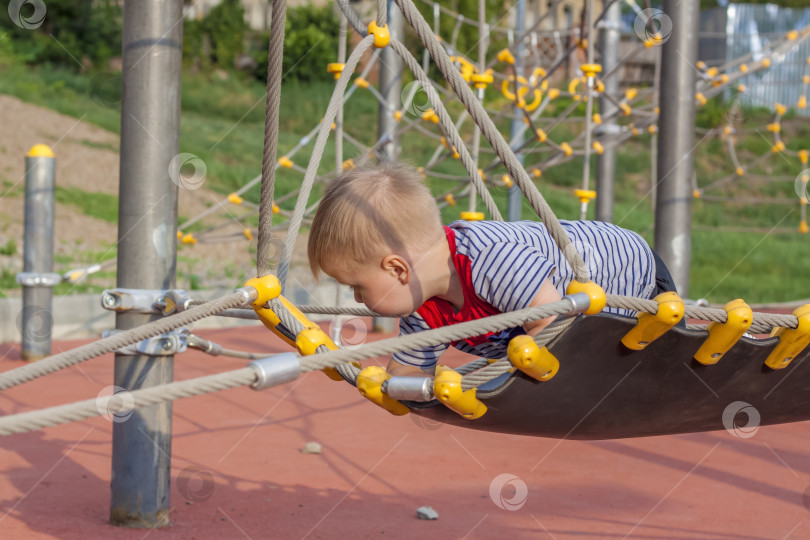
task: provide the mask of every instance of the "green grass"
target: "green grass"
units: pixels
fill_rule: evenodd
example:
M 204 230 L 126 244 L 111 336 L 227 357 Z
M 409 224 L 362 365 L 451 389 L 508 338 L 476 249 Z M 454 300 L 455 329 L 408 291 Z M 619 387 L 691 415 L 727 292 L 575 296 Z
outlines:
M 183 72 L 180 150 L 199 156 L 207 166 L 206 188 L 225 194 L 236 190 L 260 173 L 264 126 L 264 85 L 232 73 L 226 80 L 208 74 Z M 735 233 L 695 230 L 692 239 L 691 297 L 707 296 L 713 302 L 741 296 L 752 302 L 788 300 L 810 296 L 801 264 L 810 236 L 794 234 Z M 80 75 L 56 68 L 29 68 L 7 58 L 0 58 L 0 92 L 79 118 L 116 133 L 120 133 L 120 99 L 106 75 Z M 640 233 L 652 244 L 653 216 L 650 198 L 651 135 L 644 133 L 621 144 L 617 156 L 615 222 Z M 284 83 L 280 116 L 279 156 L 287 154 L 321 119 L 334 86 L 332 81 L 304 85 Z M 799 206 L 751 205 L 694 200 L 693 224 L 703 226 L 745 226 L 769 229 L 781 221 L 780 227 L 797 227 Z M 578 219 L 579 205 L 571 190 L 582 182 L 582 159 L 577 159 L 545 170 L 536 184 L 561 219 Z M 376 140 L 377 102 L 364 90 L 360 90 L 345 106 L 345 130 L 368 146 Z M 696 174 L 701 187 L 734 171 L 723 141 L 713 139 L 700 142 L 695 149 Z M 737 148 L 743 164 L 770 150 L 774 136 L 763 128 L 773 118 L 771 110 L 746 110 L 741 124 L 761 129 L 738 142 Z M 109 223 L 116 223 L 117 201 L 114 196 L 84 192 L 75 188 L 58 188 L 57 199 Z M 718 193 L 725 196 L 794 197 L 792 181 L 763 183 L 746 177 L 736 178 Z M 417 166 L 426 163 L 436 143 L 414 130 L 401 138 L 402 157 Z M 790 113 L 783 118 L 782 136 L 789 150 L 810 149 L 810 124 Z M 803 168 L 796 157 L 776 154 L 748 172 L 768 177 L 783 176 L 793 178 Z M 697 124 L 704 129 L 724 126 L 730 106 L 716 98 L 697 110 Z M 281 168 L 277 174 L 276 192 L 281 195 L 301 185 L 302 173 Z M 549 138 L 558 143 L 571 140 L 582 130 L 582 124 L 563 123 L 549 133 Z M 335 147 L 329 140 L 318 172 L 325 173 L 334 169 Z M 438 172 L 465 174 L 459 161 L 450 159 L 435 167 Z M 571 102 L 561 97 L 550 105 L 543 116 L 551 117 L 566 109 Z M 468 201 L 459 199 L 457 206 L 443 209 L 444 221 L 455 220 Z M 432 189 L 438 194 L 456 185 L 452 180 L 428 179 Z M 491 193 L 505 215 L 507 189 L 495 186 Z M 292 160 L 305 168 L 315 137 Z M 487 106 L 507 107 L 504 97 L 488 91 Z M 189 270 L 181 278 L 190 288 L 201 279 Z M 260 194 L 258 185 L 245 194 L 246 199 L 257 203 Z M 509 133 L 510 116 L 495 122 L 503 133 Z M 541 160 L 544 154 L 528 154 L 525 163 L 529 166 Z M 344 158 L 358 153 L 350 143 L 344 143 Z M 533 212 L 524 200 L 522 217 L 532 220 Z M 490 178 L 497 178 L 505 172 L 502 166 L 488 173 Z M 449 106 L 455 118 L 462 108 L 456 103 Z M 88 141 L 79 141 L 89 147 L 113 148 Z M 462 129 L 462 135 L 472 133 L 469 119 Z M 320 189 L 317 185 L 309 201 L 318 200 Z M 22 196 L 20 185 L 8 195 Z M 584 115 L 585 104 L 578 106 L 575 114 Z M 487 164 L 493 155 L 485 154 L 481 162 Z M 292 198 L 281 205 L 292 210 Z M 4 192 L 12 187 L 6 179 Z M 595 158 L 591 163 L 592 176 L 595 169 Z

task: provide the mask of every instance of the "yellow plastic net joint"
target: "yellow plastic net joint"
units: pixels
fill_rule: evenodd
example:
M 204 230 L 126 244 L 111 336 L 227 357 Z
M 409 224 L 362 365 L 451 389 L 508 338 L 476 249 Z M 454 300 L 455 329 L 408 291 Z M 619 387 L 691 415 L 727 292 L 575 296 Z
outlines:
M 466 212 L 461 212 L 460 217 L 461 220 L 470 221 L 482 221 L 485 217 L 483 212 L 472 212 L 464 211 Z
M 373 45 L 377 48 L 384 48 L 390 43 L 390 32 L 387 24 L 381 27 L 376 24 L 376 21 L 372 20 L 368 26 L 368 33 L 374 36 L 374 40 Z
M 252 278 L 243 283 L 245 287 L 252 287 L 257 290 L 258 295 L 255 301 L 251 305 L 255 308 L 264 308 L 268 301 L 281 295 L 281 283 L 275 275 L 269 274 L 264 276 Z
M 407 406 L 382 392 L 382 384 L 391 377 L 384 368 L 377 366 L 369 366 L 362 370 L 357 377 L 356 385 L 360 394 L 372 402 L 386 410 L 390 413 L 397 416 L 403 416 L 410 412 Z
M 563 142 L 560 144 L 560 148 L 563 152 L 566 157 L 572 155 L 573 151 L 572 147 L 567 142 Z
M 473 84 L 475 88 L 485 89 L 487 85 L 493 83 L 494 80 L 493 75 L 491 70 L 488 70 L 483 73 L 475 73 L 471 75 L 470 80 Z
M 361 88 L 365 89 L 369 88 L 370 84 L 369 81 L 361 77 L 358 77 L 353 81 L 355 85 Z
M 602 144 L 598 141 L 595 141 L 592 143 L 592 147 L 595 152 L 600 155 L 604 153 L 604 148 Z
M 239 205 L 243 203 L 243 198 L 240 196 L 235 192 L 230 194 L 229 194 L 227 198 L 229 202 Z
M 509 49 L 504 49 L 499 51 L 497 55 L 497 61 L 504 62 L 510 64 L 510 65 L 515 63 L 515 59 L 513 55 Z
M 504 174 L 501 179 L 502 182 L 505 187 L 510 188 L 512 187 L 514 183 L 510 176 L 508 174 Z
M 348 170 L 354 168 L 354 163 L 352 159 L 347 159 L 349 160 L 344 161 L 342 165 L 342 169 L 344 170 Z
M 784 115 L 787 111 L 787 107 L 784 105 L 780 103 L 776 103 L 774 106 L 775 112 L 780 116 Z
M 192 245 L 197 243 L 197 239 L 194 237 L 192 233 L 187 233 L 183 235 L 181 239 L 180 239 L 182 244 L 192 244 Z
M 781 141 L 778 141 L 772 146 L 771 151 L 774 153 L 779 153 L 784 151 L 786 147 L 785 146 L 784 142 L 780 140 Z
M 573 194 L 579 199 L 580 203 L 588 203 L 597 196 L 596 192 L 592 190 L 576 189 Z
M 726 304 L 724 308 L 727 313 L 727 321 L 723 323 L 711 322 L 708 327 L 709 336 L 694 355 L 695 360 L 705 365 L 716 364 L 739 340 L 752 324 L 753 320 L 753 312 L 750 306 L 741 299 L 736 299 Z
M 803 350 L 810 344 L 810 304 L 806 304 L 793 311 L 799 322 L 796 329 L 779 328 L 775 335 L 779 338 L 779 342 L 764 363 L 772 369 L 783 369 Z
M 272 213 L 275 214 L 279 214 L 280 212 L 280 207 L 276 204 L 274 203 L 272 207 Z
M 445 200 L 450 206 L 454 206 L 456 203 L 455 199 L 452 193 L 450 193 L 445 196 Z
M 624 345 L 632 350 L 642 350 L 669 330 L 683 318 L 684 312 L 684 304 L 680 297 L 674 292 L 666 292 L 659 295 L 654 299 L 658 304 L 657 314 L 639 313 L 638 322 L 621 340 Z
M 545 131 L 540 128 L 539 127 L 536 131 L 536 136 L 538 141 L 542 143 L 546 141 L 547 139 L 547 135 Z
M 592 281 L 585 283 L 574 280 L 566 287 L 566 294 L 569 295 L 579 293 L 584 293 L 588 295 L 590 299 L 590 307 L 583 313 L 590 315 L 594 315 L 602 311 L 606 304 L 606 295 L 604 289 Z
M 599 113 L 595 113 L 594 115 L 593 113 L 592 119 L 595 124 L 600 125 L 602 124 L 602 118 L 600 114 Z
M 463 391 L 461 385 L 462 375 L 459 373 L 444 366 L 438 366 L 434 380 L 434 396 L 446 406 L 466 419 L 473 420 L 479 418 L 487 412 L 487 406 L 476 397 L 476 389 L 471 389 Z
M 602 73 L 602 66 L 599 64 L 593 63 L 595 64 L 584 64 L 580 65 L 580 69 L 585 76 L 589 78 L 594 77 L 598 73 Z
M 290 158 L 286 156 L 283 156 L 277 160 L 280 166 L 287 168 L 292 168 L 294 164 Z
M 810 227 L 808 227 L 808 224 L 806 220 L 801 220 L 798 228 L 798 232 L 802 234 L 808 234 L 809 231 L 810 233 Z M 804 204 L 806 204 L 806 198 Z
M 808 163 L 808 158 L 810 158 L 810 151 L 806 150 L 801 150 L 797 153 L 800 160 L 803 165 L 807 165 Z
M 394 111 L 394 117 L 397 122 L 400 122 L 402 118 L 403 115 L 402 111 L 398 110 L 396 111 Z
M 622 111 L 625 116 L 629 116 L 632 112 L 632 108 L 626 103 L 621 103 L 620 106 L 621 111 Z
M 554 377 L 557 373 L 559 369 L 559 362 L 555 356 L 545 347 L 539 347 L 531 336 L 525 335 L 519 335 L 512 339 L 509 344 L 507 351 L 508 358 L 512 364 L 525 374 L 539 381 L 546 381 Z
M 244 237 L 249 241 L 253 239 L 253 234 L 251 229 L 249 228 L 245 228 L 242 232 Z
M 436 112 L 431 108 L 422 113 L 422 119 L 433 123 L 438 124 L 440 120 Z
M 307 356 L 315 354 L 318 348 L 323 345 L 330 350 L 338 350 L 337 346 L 327 334 L 319 327 L 314 326 L 303 330 L 296 336 L 295 345 L 300 354 Z M 337 381 L 343 381 L 342 376 L 332 367 L 323 369 L 323 372 L 331 379 Z
M 704 105 L 707 103 L 707 99 L 702 93 L 698 92 L 695 97 L 696 97 L 696 99 L 700 105 Z
M 775 133 L 779 133 L 781 129 L 780 123 L 778 122 L 772 122 L 774 123 L 767 124 L 766 127 L 767 131 Z
M 327 66 L 327 72 L 334 74 L 334 79 L 338 80 L 340 76 L 346 65 L 342 63 L 329 63 Z
M 798 98 L 798 99 L 796 107 L 799 109 L 803 109 L 807 108 L 807 98 L 804 94 Z

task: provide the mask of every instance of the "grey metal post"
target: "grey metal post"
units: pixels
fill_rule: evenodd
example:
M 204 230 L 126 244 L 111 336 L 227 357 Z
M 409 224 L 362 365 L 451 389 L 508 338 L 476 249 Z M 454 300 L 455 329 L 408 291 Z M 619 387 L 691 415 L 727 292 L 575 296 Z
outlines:
M 383 98 L 378 109 L 378 141 L 383 141 L 381 150 L 387 158 L 393 160 L 398 159 L 400 151 L 399 140 L 394 112 L 402 107 L 401 103 L 403 66 L 402 60 L 391 47 L 386 47 L 381 50 L 379 69 L 379 90 Z M 403 19 L 400 9 L 393 0 L 388 0 L 387 5 L 388 25 L 391 36 L 403 40 Z M 372 319 L 373 332 L 394 332 L 396 319 L 377 317 Z
M 120 164 L 117 287 L 138 289 L 167 289 L 174 287 L 176 264 L 176 248 L 178 177 L 169 175 L 170 164 L 179 152 L 179 134 L 182 45 L 182 0 L 126 0 L 124 4 L 123 52 L 123 87 Z M 172 403 L 168 402 L 162 405 L 140 408 L 113 424 L 110 522 L 114 524 L 131 527 L 156 527 L 169 525 L 170 468 L 172 419 Z M 173 378 L 173 356 L 128 356 L 116 354 L 114 380 L 117 387 L 129 390 L 171 382 Z M 155 319 L 154 315 L 119 312 L 116 318 L 116 329 L 129 329 Z
M 691 246 L 691 208 L 692 194 L 691 181 L 694 170 L 693 150 L 694 146 L 695 92 L 699 6 L 697 2 L 689 2 L 681 0 L 664 0 L 663 11 L 671 20 L 672 33 L 662 50 L 660 93 L 660 134 L 658 142 L 657 190 L 655 224 L 655 248 L 670 270 L 679 294 L 685 297 L 689 291 L 690 252 Z
M 523 40 L 525 29 L 526 5 L 525 0 L 517 0 L 515 15 L 515 34 L 518 40 L 516 44 L 514 56 L 515 60 L 514 68 L 517 77 L 524 77 L 524 68 L 523 55 L 524 49 Z M 513 112 L 513 117 L 510 132 L 510 139 L 512 148 L 518 148 L 522 146 L 524 141 L 524 116 L 522 110 L 515 106 Z M 522 191 L 514 184 L 508 191 L 507 221 L 517 221 L 521 219 Z M 522 166 L 524 157 L 521 152 L 516 155 Z
M 602 154 L 596 156 L 596 221 L 613 222 L 614 190 L 615 166 L 616 154 L 614 145 L 605 148 Z M 601 53 L 602 73 L 610 73 L 618 62 L 618 52 L 620 36 L 620 24 L 621 6 L 620 2 L 615 2 L 609 7 L 605 16 L 599 24 L 599 48 Z M 614 117 L 616 110 L 615 104 L 603 95 L 617 95 L 619 74 L 615 72 L 604 80 L 605 89 L 599 99 L 599 109 L 604 122 L 596 131 L 609 136 L 615 135 L 619 130 Z
M 51 149 L 45 145 L 36 145 L 27 153 L 25 161 L 25 196 L 24 211 L 23 272 L 17 276 L 18 282 L 22 284 L 23 309 L 18 320 L 22 336 L 21 345 L 21 355 L 24 360 L 37 360 L 51 355 L 51 339 L 53 323 L 52 310 L 52 286 L 59 282 L 59 275 L 52 274 L 54 235 L 54 201 L 55 157 Z

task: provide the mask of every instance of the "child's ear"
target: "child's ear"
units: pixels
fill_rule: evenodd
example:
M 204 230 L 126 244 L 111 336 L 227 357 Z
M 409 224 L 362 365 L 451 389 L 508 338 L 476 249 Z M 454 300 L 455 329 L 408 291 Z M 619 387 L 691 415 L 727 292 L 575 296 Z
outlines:
M 410 265 L 400 256 L 393 254 L 387 256 L 382 260 L 381 265 L 382 269 L 397 279 L 401 284 L 406 284 L 410 281 L 411 273 Z

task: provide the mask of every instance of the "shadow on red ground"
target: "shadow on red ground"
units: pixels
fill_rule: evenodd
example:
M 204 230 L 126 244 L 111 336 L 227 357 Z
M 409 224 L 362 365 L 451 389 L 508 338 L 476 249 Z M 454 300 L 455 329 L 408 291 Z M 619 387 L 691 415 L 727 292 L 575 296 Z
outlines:
M 652 539 L 721 538 L 810 538 L 810 514 L 804 503 L 810 479 L 809 423 L 763 427 L 747 440 L 722 432 L 610 441 L 570 441 L 495 434 L 420 421 L 417 417 L 393 417 L 365 401 L 350 385 L 334 382 L 315 372 L 286 385 L 258 392 L 242 388 L 174 402 L 170 526 L 162 529 L 122 529 L 108 525 L 112 422 L 101 417 L 0 439 L 0 538 L 168 538 L 507 538 L 645 538 Z M 113 382 L 111 354 L 0 393 L 0 413 L 10 414 L 94 397 Z M 283 350 L 283 344 L 259 327 L 234 330 L 199 331 L 202 336 L 232 348 L 260 351 Z M 175 371 L 177 380 L 243 367 L 244 361 L 206 356 L 196 351 L 177 356 Z M 15 345 L 0 345 L 0 371 L 23 365 Z M 430 505 L 440 514 L 437 521 L 417 520 L 416 508 Z M 322 444 L 322 454 L 304 454 L 299 450 L 310 440 Z M 85 342 L 54 343 L 54 353 Z

